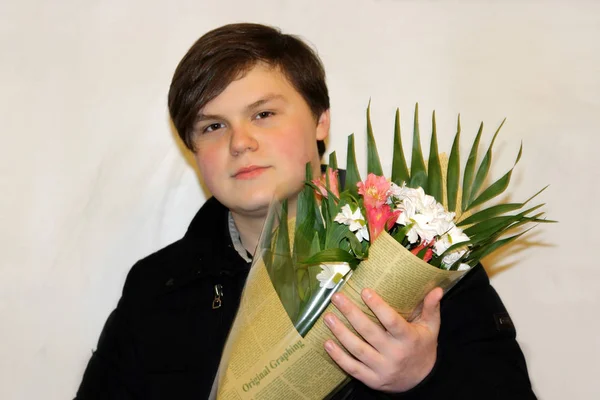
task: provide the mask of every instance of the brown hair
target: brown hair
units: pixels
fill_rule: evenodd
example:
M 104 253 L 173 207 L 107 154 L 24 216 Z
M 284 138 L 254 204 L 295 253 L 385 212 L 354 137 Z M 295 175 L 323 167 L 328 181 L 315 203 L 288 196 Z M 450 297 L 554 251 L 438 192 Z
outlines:
M 193 140 L 193 126 L 197 113 L 209 102 L 216 97 L 233 81 L 240 78 L 259 62 L 278 68 L 306 101 L 316 120 L 330 107 L 328 91 L 325 81 L 325 72 L 321 61 L 315 52 L 302 40 L 292 35 L 282 34 L 277 28 L 251 23 L 241 23 L 222 26 L 203 35 L 188 51 L 177 67 L 172 80 L 168 97 L 168 104 L 170 115 L 179 135 L 190 150 L 194 151 Z M 325 149 L 323 141 L 319 141 L 317 144 L 321 157 Z

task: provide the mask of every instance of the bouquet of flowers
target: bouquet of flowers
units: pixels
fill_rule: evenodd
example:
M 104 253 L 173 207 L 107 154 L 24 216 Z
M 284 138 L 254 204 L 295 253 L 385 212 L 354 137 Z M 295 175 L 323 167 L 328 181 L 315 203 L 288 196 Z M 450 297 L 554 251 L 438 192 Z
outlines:
M 527 224 L 550 221 L 542 218 L 543 212 L 533 213 L 543 205 L 537 205 L 515 214 L 506 214 L 522 209 L 545 188 L 524 202 L 495 205 L 472 214 L 472 210 L 503 193 L 509 184 L 514 166 L 504 176 L 482 190 L 491 165 L 493 144 L 504 122 L 498 128 L 482 161 L 476 170 L 477 151 L 483 130 L 482 124 L 473 144 L 463 175 L 462 192 L 459 188 L 460 162 L 459 154 L 460 118 L 449 160 L 438 154 L 435 112 L 432 119 L 433 127 L 427 168 L 421 151 L 417 104 L 415 111 L 411 168 L 407 166 L 401 141 L 399 115 L 397 110 L 395 127 L 393 160 L 391 180 L 383 175 L 370 120 L 370 108 L 367 109 L 367 135 L 368 175 L 366 180 L 361 180 L 356 162 L 354 136 L 349 137 L 344 191 L 339 192 L 341 187 L 335 152 L 331 154 L 325 174 L 320 179 L 308 180 L 306 186 L 298 201 L 292 243 L 289 239 L 288 224 L 279 225 L 279 229 L 266 229 L 261 240 L 264 258 L 271 278 L 290 317 L 301 334 L 306 334 L 342 281 L 347 281 L 352 271 L 361 267 L 361 262 L 369 258 L 369 251 L 383 233 L 388 235 L 410 253 L 432 266 L 447 271 L 467 271 L 490 253 L 522 236 L 526 231 L 505 237 L 509 231 Z M 287 202 L 282 202 L 279 213 L 274 213 L 271 218 L 287 219 Z M 522 145 L 515 162 L 515 167 L 522 155 Z M 311 170 L 307 166 L 307 179 Z
M 236 382 L 218 393 L 256 394 L 279 393 L 280 384 L 309 398 L 318 398 L 327 394 L 345 379 L 343 372 L 331 361 L 322 348 L 322 344 L 329 334 L 320 317 L 325 310 L 338 313 L 329 303 L 332 295 L 340 289 L 377 322 L 376 318 L 360 299 L 360 291 L 366 287 L 374 288 L 382 298 L 409 320 L 418 315 L 425 295 L 436 286 L 448 290 L 486 255 L 515 240 L 531 228 L 510 234 L 514 229 L 546 221 L 538 210 L 542 205 L 526 207 L 543 189 L 524 202 L 493 205 L 483 210 L 481 206 L 504 192 L 509 184 L 514 166 L 501 178 L 484 188 L 492 159 L 492 147 L 503 123 L 498 128 L 484 157 L 477 168 L 477 153 L 484 124 L 479 129 L 462 175 L 462 190 L 460 186 L 460 159 L 459 154 L 460 120 L 449 157 L 438 153 L 435 113 L 428 162 L 424 161 L 420 140 L 417 105 L 415 109 L 411 164 L 409 169 L 405 159 L 401 138 L 399 111 L 396 112 L 391 178 L 384 177 L 370 121 L 370 108 L 367 108 L 367 178 L 362 181 L 356 162 L 354 136 L 349 135 L 346 170 L 338 172 L 335 152 L 331 154 L 323 176 L 313 180 L 310 164 L 306 168 L 306 184 L 295 203 L 295 209 L 289 209 L 288 200 L 274 203 L 267 218 L 240 306 L 221 365 L 223 380 Z M 263 349 L 248 356 L 248 347 Z M 522 155 L 522 145 L 515 160 L 515 167 Z M 315 368 L 323 370 L 315 376 Z

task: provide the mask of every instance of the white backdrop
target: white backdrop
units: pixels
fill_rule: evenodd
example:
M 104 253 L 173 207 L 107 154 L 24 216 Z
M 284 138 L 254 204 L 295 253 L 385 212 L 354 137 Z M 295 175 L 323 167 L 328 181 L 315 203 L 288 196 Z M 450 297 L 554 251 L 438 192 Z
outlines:
M 486 267 L 518 327 L 518 339 L 526 355 L 534 388 L 541 399 L 589 399 L 598 396 L 600 274 L 595 254 L 600 212 L 594 209 L 600 196 L 597 184 L 600 102 L 600 7 L 598 2 L 508 2 L 375 0 L 353 1 L 150 1 L 146 0 L 80 1 L 34 1 L 0 0 L 0 243 L 0 399 L 72 399 L 107 315 L 117 303 L 126 273 L 136 260 L 179 238 L 206 196 L 170 125 L 165 99 L 173 70 L 190 45 L 204 32 L 228 22 L 254 21 L 280 26 L 285 32 L 299 34 L 316 46 L 326 66 L 331 97 L 333 124 L 329 150 L 338 150 L 338 159 L 345 164 L 346 135 L 359 133 L 358 144 L 364 143 L 364 110 L 371 97 L 374 126 L 384 164 L 391 165 L 391 150 L 380 143 L 390 142 L 395 107 L 400 107 L 408 145 L 414 102 L 419 102 L 423 132 L 429 132 L 431 110 L 437 110 L 440 147 L 449 150 L 459 111 L 462 119 L 463 158 L 481 120 L 486 123 L 484 147 L 502 118 L 508 119 L 498 140 L 494 177 L 500 177 L 512 163 L 522 139 L 525 154 L 513 177 L 511 199 L 521 201 L 548 183 L 552 186 L 539 198 L 551 218 L 560 220 L 560 224 L 541 226 L 517 244 L 486 260 Z

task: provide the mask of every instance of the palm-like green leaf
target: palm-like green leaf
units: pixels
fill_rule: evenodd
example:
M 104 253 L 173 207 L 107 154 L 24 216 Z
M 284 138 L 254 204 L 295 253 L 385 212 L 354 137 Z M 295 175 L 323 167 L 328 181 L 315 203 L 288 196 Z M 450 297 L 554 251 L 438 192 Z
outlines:
M 397 108 L 395 118 L 394 140 L 392 173 L 392 181 L 398 185 L 409 182 L 410 176 L 404 154 L 401 137 L 400 120 L 400 115 L 399 110 Z
M 464 230 L 464 233 L 471 238 L 476 237 L 474 236 L 493 237 L 494 233 L 500 231 L 510 225 L 526 217 L 526 215 L 542 207 L 545 204 L 540 204 L 513 216 L 503 216 L 491 218 L 478 224 L 472 226 Z
M 488 220 L 493 217 L 513 211 L 517 210 L 523 207 L 525 203 L 509 203 L 505 204 L 501 204 L 485 209 L 474 214 L 464 220 L 460 221 L 456 226 L 465 226 L 470 225 L 484 221 Z
M 490 254 L 494 251 L 501 247 L 506 245 L 512 242 L 529 231 L 536 226 L 530 228 L 525 231 L 507 238 L 495 241 L 487 245 L 482 247 L 475 252 L 470 255 L 468 259 L 468 264 L 473 267 L 479 263 L 481 259 Z
M 480 165 L 474 180 L 471 190 L 469 198 L 469 204 L 467 207 L 467 209 L 471 208 L 470 204 L 474 199 L 477 195 L 483 184 L 486 178 L 490 168 L 492 160 L 492 151 L 493 145 L 497 136 L 505 122 L 505 118 L 498 128 L 493 137 L 487 152 L 482 161 Z
M 472 146 L 465 168 L 463 179 L 463 186 L 461 210 L 464 212 L 467 209 L 471 192 L 471 187 L 473 183 L 477 158 L 478 149 L 480 141 L 481 136 L 483 131 L 483 121 L 480 125 L 478 132 Z
M 370 116 L 370 101 L 367 110 L 367 169 L 368 173 L 372 173 L 378 176 L 383 176 L 383 173 L 377 149 L 372 127 Z
M 355 150 L 354 138 L 354 134 L 350 134 L 348 138 L 347 157 L 346 175 L 345 184 L 345 188 L 354 196 L 358 196 L 358 192 L 357 183 L 361 181 L 360 174 L 357 165 Z
M 459 145 L 461 128 L 460 121 L 460 115 L 459 113 L 457 125 L 457 132 L 453 144 L 448 163 L 447 176 L 447 200 L 448 210 L 452 212 L 456 210 L 460 175 L 460 162 Z
M 485 190 L 474 200 L 469 204 L 468 209 L 478 206 L 488 201 L 504 192 L 509 185 L 512 173 L 515 167 L 519 161 L 521 157 L 522 153 L 522 143 L 516 160 L 513 166 L 503 177 L 499 179 L 491 185 Z
M 522 203 L 513 203 L 501 204 L 493 206 L 478 212 L 463 220 L 457 223 L 457 226 L 466 226 L 478 223 L 489 219 L 493 217 L 513 211 L 517 210 L 523 207 L 530 201 L 537 196 L 546 189 L 548 185 L 542 189 L 528 199 Z
M 469 240 L 469 241 L 460 242 L 456 243 L 453 244 L 444 251 L 439 257 L 442 258 L 448 254 L 460 248 L 468 246 L 472 244 L 472 241 Z
M 418 102 L 415 107 L 414 120 L 411 165 L 411 171 L 410 169 L 411 178 L 408 186 L 414 188 L 418 187 L 427 188 L 427 173 L 423 156 L 420 139 L 420 135 L 418 117 Z
M 435 112 L 434 110 L 432 117 L 432 133 L 430 147 L 428 167 L 428 177 L 427 182 L 428 184 L 426 192 L 435 198 L 437 202 L 442 203 L 443 201 L 443 188 L 441 167 L 438 150 L 436 126 Z

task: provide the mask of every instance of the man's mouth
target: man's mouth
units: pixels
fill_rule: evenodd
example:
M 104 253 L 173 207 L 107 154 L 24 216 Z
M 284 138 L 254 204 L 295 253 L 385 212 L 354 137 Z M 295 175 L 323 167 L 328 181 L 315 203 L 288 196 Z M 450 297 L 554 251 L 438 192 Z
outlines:
M 243 180 L 252 179 L 259 176 L 269 168 L 260 166 L 251 165 L 238 169 L 233 176 L 236 180 L 237 179 Z

